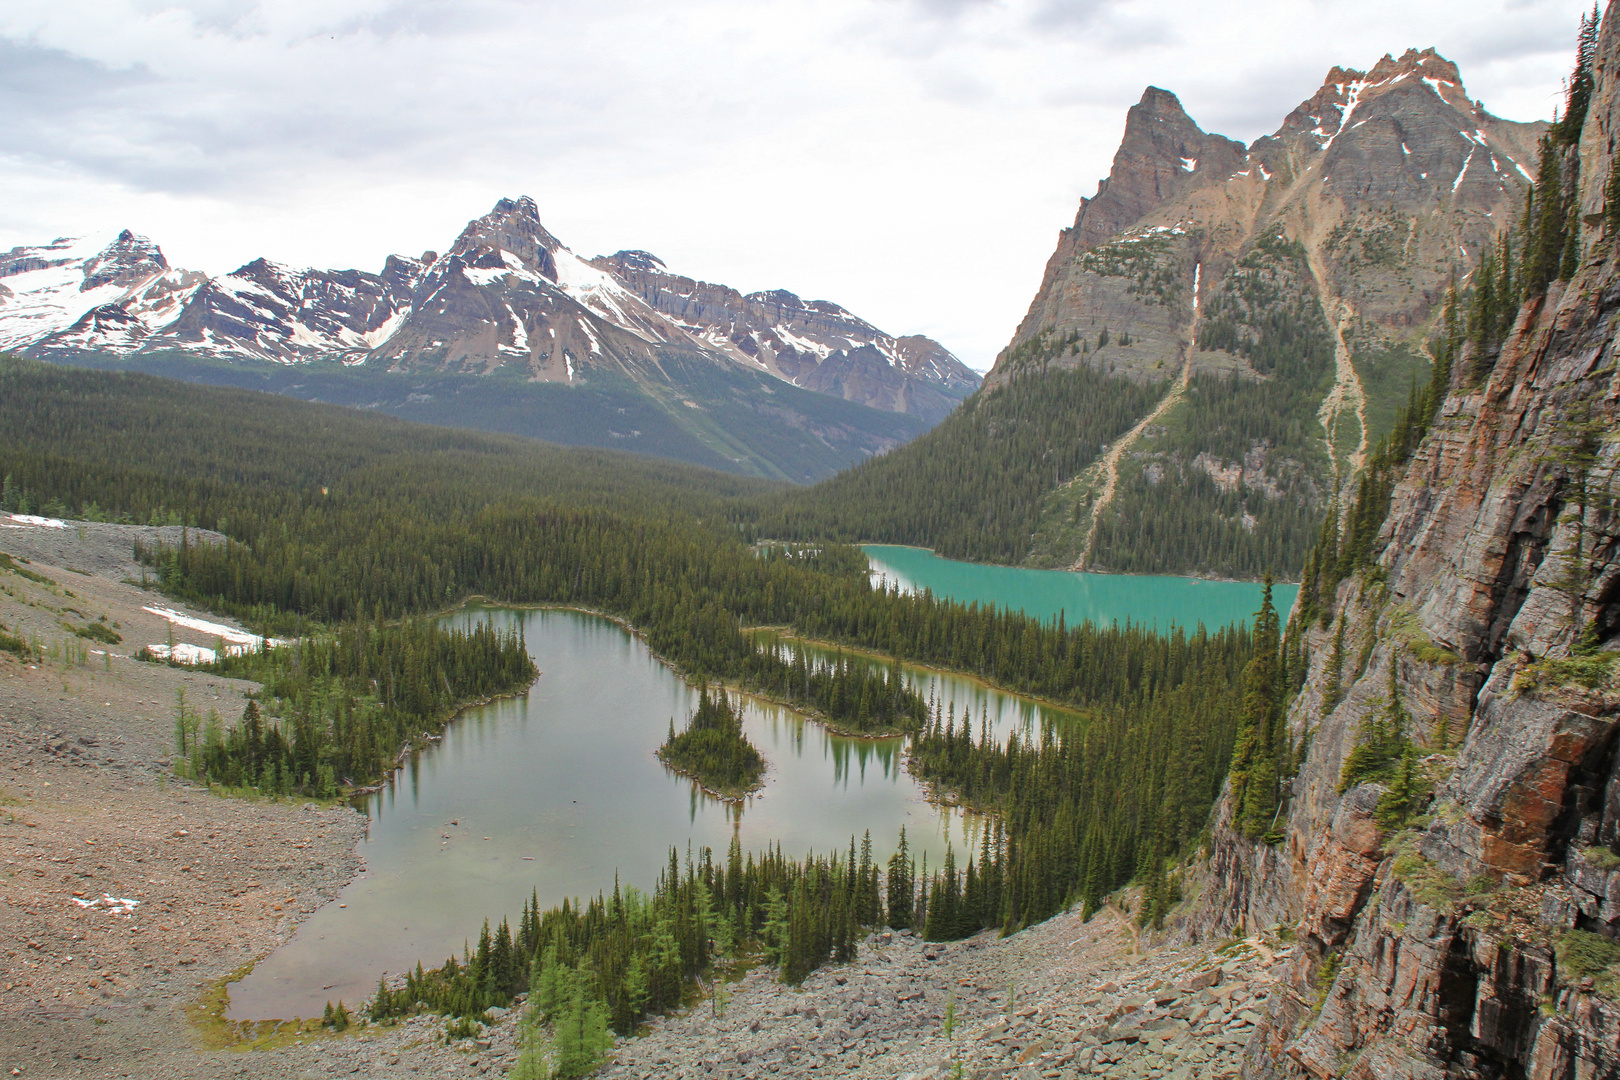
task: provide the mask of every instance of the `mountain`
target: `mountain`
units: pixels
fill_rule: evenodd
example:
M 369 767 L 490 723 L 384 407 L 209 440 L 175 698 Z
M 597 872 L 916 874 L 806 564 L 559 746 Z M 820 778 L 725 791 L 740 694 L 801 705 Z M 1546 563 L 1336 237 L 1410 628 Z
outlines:
M 893 411 L 908 412 L 937 423 L 981 383 L 980 377 L 935 341 L 921 336 L 891 337 L 836 304 L 820 300 L 807 302 L 785 289 L 742 294 L 728 287 L 671 274 L 661 260 L 644 251 L 622 251 L 592 261 L 665 317 L 713 349 L 796 385 Z
M 816 520 L 849 535 L 923 544 L 953 557 L 1112 571 L 1250 577 L 1297 574 L 1323 515 L 1429 370 L 1428 345 L 1454 276 L 1462 288 L 1523 205 L 1544 124 L 1502 121 L 1468 98 L 1456 66 L 1431 50 L 1411 50 L 1363 72 L 1334 67 L 1316 92 L 1250 147 L 1200 129 L 1171 92 L 1151 86 L 1131 109 L 1110 173 L 1061 234 L 1028 312 L 970 405 L 982 420 L 943 424 L 924 438 L 811 492 L 789 496 L 775 527 Z M 974 491 L 937 486 L 969 454 L 976 457 Z M 1080 399 L 1071 392 L 1077 371 L 1099 376 Z M 1013 432 L 1021 417 L 1037 415 L 1038 439 Z M 1025 379 L 1031 382 L 1017 406 L 997 399 Z M 1083 401 L 1084 413 L 1064 414 L 1058 401 Z
M 66 349 L 88 347 L 123 353 L 137 348 L 156 329 L 177 319 L 191 296 L 206 280 L 206 274 L 171 269 L 159 248 L 147 238 L 125 230 L 112 238 L 60 238 L 39 247 L 16 247 L 0 256 L 0 350 L 20 351 L 31 346 Z
M 532 199 L 505 199 L 468 225 L 443 255 L 389 256 L 381 272 L 293 268 L 261 258 L 218 278 L 171 269 L 155 243 L 126 231 L 110 242 L 64 240 L 0 255 L 0 347 L 45 360 L 140 369 L 202 381 L 257 387 L 397 413 L 412 418 L 646 452 L 740 472 L 804 482 L 897 446 L 924 430 L 975 388 L 979 377 L 927 337 L 892 338 L 828 301 L 803 302 L 788 292 L 750 295 L 707 284 L 701 309 L 671 314 L 676 278 L 657 286 L 628 253 L 590 262 L 574 254 L 544 227 Z
M 1341 536 L 1330 530 L 1293 615 L 1300 691 L 1286 711 L 1250 732 L 1255 767 L 1235 775 L 1215 819 L 1206 886 L 1191 931 L 1214 938 L 1281 925 L 1297 943 L 1246 1052 L 1246 1077 L 1552 1078 L 1620 1075 L 1620 942 L 1620 669 L 1619 370 L 1614 342 L 1620 330 L 1620 168 L 1613 142 L 1620 125 L 1620 41 L 1609 5 L 1586 82 L 1578 68 L 1567 108 L 1540 164 L 1521 281 L 1496 323 L 1471 317 L 1426 437 L 1382 468 Z M 1278 767 L 1270 798 L 1250 799 L 1271 757 Z

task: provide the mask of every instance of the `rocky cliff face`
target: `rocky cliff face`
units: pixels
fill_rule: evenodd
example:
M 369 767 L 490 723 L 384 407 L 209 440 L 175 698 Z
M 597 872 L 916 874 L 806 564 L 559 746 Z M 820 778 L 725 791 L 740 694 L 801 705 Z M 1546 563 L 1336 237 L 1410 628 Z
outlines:
M 1273 924 L 1291 928 L 1303 945 L 1247 1056 L 1247 1075 L 1373 1078 L 1602 1077 L 1620 1073 L 1620 759 L 1615 752 L 1620 731 L 1620 519 L 1615 509 L 1620 461 L 1620 254 L 1600 215 L 1620 109 L 1620 37 L 1604 19 L 1594 100 L 1580 140 L 1581 206 L 1588 211 L 1577 274 L 1525 305 L 1500 354 L 1464 355 L 1441 413 L 1394 491 L 1376 566 L 1339 586 L 1331 620 L 1308 629 L 1310 673 L 1287 718 L 1292 740 L 1307 749 L 1271 846 L 1235 833 L 1229 807 L 1218 813 L 1210 879 L 1197 925 L 1206 934 Z M 1404 708 L 1419 777 L 1434 785 L 1422 813 L 1404 822 L 1380 813 L 1394 779 L 1358 781 L 1344 762 L 1371 738 L 1370 720 L 1389 715 L 1392 698 Z
M 1362 71 L 1334 67 L 1318 90 L 1286 117 L 1276 132 L 1247 147 L 1199 128 L 1170 92 L 1151 86 L 1131 111 L 1109 176 L 1060 237 L 1027 315 L 985 382 L 992 390 L 1013 378 L 1074 364 L 1164 388 L 1164 398 L 1104 461 L 1048 498 L 1029 558 L 1038 564 L 1121 571 L 1257 576 L 1266 568 L 1292 574 L 1321 513 L 1389 426 L 1412 381 L 1428 370 L 1425 340 L 1453 274 L 1465 279 L 1523 203 L 1541 125 L 1501 121 L 1468 98 L 1455 65 L 1431 50 L 1412 50 Z M 1185 536 L 1198 539 L 1176 558 L 1142 553 L 1177 549 Z

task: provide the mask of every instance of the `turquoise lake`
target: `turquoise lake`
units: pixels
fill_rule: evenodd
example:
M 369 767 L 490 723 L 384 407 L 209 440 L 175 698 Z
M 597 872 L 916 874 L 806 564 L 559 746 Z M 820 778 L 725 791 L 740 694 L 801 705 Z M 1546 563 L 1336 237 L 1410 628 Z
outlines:
M 924 548 L 890 545 L 862 545 L 872 565 L 873 582 L 884 580 L 906 592 L 931 590 L 934 596 L 1019 610 L 1042 619 L 1054 619 L 1061 611 L 1069 627 L 1087 620 L 1099 625 L 1129 622 L 1166 632 L 1173 624 L 1192 631 L 1201 623 L 1209 629 L 1250 621 L 1261 604 L 1262 584 L 1160 576 L 1114 575 L 1020 568 L 968 563 L 943 558 Z M 1298 584 L 1274 584 L 1273 604 L 1286 615 L 1298 591 Z

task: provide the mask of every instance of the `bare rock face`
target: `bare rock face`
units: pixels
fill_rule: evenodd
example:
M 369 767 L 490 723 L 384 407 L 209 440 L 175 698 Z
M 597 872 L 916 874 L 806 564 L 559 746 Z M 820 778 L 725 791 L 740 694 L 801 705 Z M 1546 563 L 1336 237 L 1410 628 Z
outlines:
M 1108 177 L 1099 183 L 1097 195 L 1082 202 L 1073 226 L 1062 233 L 1031 308 L 1014 336 L 1014 345 L 1038 335 L 1083 335 L 1089 345 L 1107 330 L 1115 349 L 1099 343 L 1095 353 L 1074 351 L 1099 369 L 1138 379 L 1170 379 L 1185 350 L 1185 332 L 1192 318 L 1195 271 L 1206 245 L 1190 232 L 1185 215 L 1165 211 L 1182 208 L 1191 192 L 1222 185 L 1241 169 L 1248 155 L 1241 143 L 1202 131 L 1171 92 L 1151 86 L 1128 112 L 1125 133 Z M 1011 375 L 1000 361 L 988 378 L 992 386 Z M 1138 343 L 1129 351 L 1119 344 L 1122 334 Z
M 1295 930 L 1303 947 L 1246 1055 L 1246 1075 L 1260 1077 L 1566 1078 L 1620 1074 L 1620 1006 L 1602 943 L 1620 938 L 1620 675 L 1576 679 L 1566 665 L 1581 627 L 1599 652 L 1620 649 L 1620 518 L 1607 495 L 1603 510 L 1578 509 L 1581 474 L 1612 495 L 1620 459 L 1620 254 L 1594 221 L 1582 233 L 1583 263 L 1573 280 L 1526 304 L 1500 356 L 1464 356 L 1440 415 L 1394 492 L 1376 569 L 1341 584 L 1330 623 L 1307 630 L 1311 672 L 1288 717 L 1295 740 L 1309 736 L 1309 752 L 1292 781 L 1279 845 L 1253 844 L 1233 832 L 1228 810 L 1216 815 L 1212 890 L 1201 914 L 1203 933 L 1281 923 Z M 1393 684 L 1435 790 L 1426 812 L 1402 826 L 1379 824 L 1382 782 L 1343 783 L 1344 762 L 1362 737 L 1362 721 L 1385 707 Z M 1581 144 L 1584 203 L 1609 172 L 1608 140 L 1590 138 L 1620 121 L 1620 37 L 1604 23 L 1596 94 Z M 1354 78 L 1345 89 L 1308 105 L 1284 130 L 1295 142 L 1332 138 L 1343 130 L 1323 121 L 1333 106 L 1349 115 Z M 1430 54 L 1393 63 L 1437 98 L 1450 94 L 1446 71 Z M 1574 420 L 1605 432 L 1587 466 L 1570 456 Z
M 1096 196 L 1082 202 L 1074 227 L 1077 250 L 1086 250 L 1108 241 L 1151 212 L 1177 200 L 1191 190 L 1220 183 L 1239 170 L 1248 156 L 1244 145 L 1221 136 L 1204 132 L 1188 115 L 1173 92 L 1149 86 L 1138 104 L 1128 110 L 1124 137 L 1114 159 L 1109 177 L 1100 183 Z
M 670 273 L 661 260 L 644 251 L 623 251 L 592 260 L 593 267 L 606 271 L 646 303 L 704 345 L 792 384 L 889 411 L 910 413 L 936 423 L 979 385 L 980 377 L 937 342 L 921 335 L 893 338 L 834 303 L 822 300 L 806 301 L 784 289 L 743 294 L 732 288 Z
M 169 264 L 155 243 L 126 229 L 119 233 L 111 245 L 99 253 L 85 265 L 82 282 L 79 287 L 81 292 L 107 285 L 131 286 L 149 279 L 169 269 Z
M 367 351 L 394 327 L 397 317 L 410 307 L 409 278 L 396 275 L 392 281 L 359 270 L 325 271 L 291 268 L 260 258 L 225 276 L 207 281 L 189 296 L 175 321 L 142 340 L 140 348 L 149 352 L 171 350 L 226 359 L 244 357 L 291 363 L 318 356 L 354 362 L 364 358 Z

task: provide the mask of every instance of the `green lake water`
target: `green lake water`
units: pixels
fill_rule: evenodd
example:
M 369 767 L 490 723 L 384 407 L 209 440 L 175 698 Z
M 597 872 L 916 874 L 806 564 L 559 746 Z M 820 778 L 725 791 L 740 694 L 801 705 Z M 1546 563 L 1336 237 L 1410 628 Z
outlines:
M 926 549 L 892 545 L 864 545 L 875 581 L 886 581 L 906 592 L 930 590 L 938 597 L 1015 609 L 1048 621 L 1062 612 L 1069 627 L 1088 620 L 1099 625 L 1130 622 L 1165 631 L 1173 624 L 1191 631 L 1201 623 L 1210 629 L 1252 620 L 1260 605 L 1263 586 L 1257 583 L 1220 581 L 1161 576 L 1114 575 L 1020 568 L 968 563 L 943 558 Z M 1274 584 L 1273 603 L 1286 616 L 1298 591 L 1298 584 Z
M 327 1000 L 355 1003 L 371 994 L 381 973 L 440 963 L 490 920 L 515 919 L 533 889 L 543 907 L 613 889 L 615 880 L 650 891 L 671 850 L 709 847 L 722 857 L 734 833 L 747 851 L 778 843 L 791 855 L 847 849 L 850 839 L 870 829 L 875 851 L 886 860 L 903 825 L 914 852 L 937 867 L 948 844 L 976 843 L 977 819 L 930 803 L 900 761 L 905 740 L 843 738 L 787 709 L 745 698 L 745 732 L 767 759 L 764 791 L 740 804 L 718 802 L 663 767 L 654 754 L 673 716 L 679 725 L 695 707 L 695 693 L 632 635 L 611 621 L 571 611 L 474 609 L 454 617 L 521 626 L 542 675 L 525 695 L 468 710 L 447 728 L 442 742 L 423 753 L 365 805 L 371 823 L 359 848 L 366 870 L 336 898 L 301 925 L 292 940 L 230 987 L 228 1017 L 239 1021 L 319 1016 Z M 911 678 L 924 694 L 1004 729 L 1060 721 L 1060 714 L 966 678 L 912 669 Z

